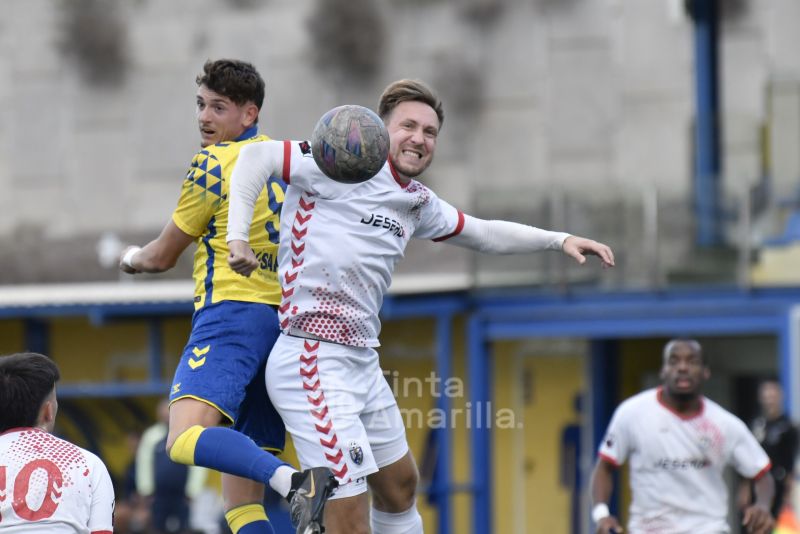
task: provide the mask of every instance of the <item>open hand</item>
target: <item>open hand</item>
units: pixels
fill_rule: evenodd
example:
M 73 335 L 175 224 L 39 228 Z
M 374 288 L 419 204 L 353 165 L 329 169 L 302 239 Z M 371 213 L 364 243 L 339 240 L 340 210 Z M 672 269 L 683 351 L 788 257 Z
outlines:
M 566 254 L 572 257 L 580 264 L 584 264 L 587 261 L 585 255 L 595 255 L 599 257 L 604 268 L 612 267 L 615 265 L 614 260 L 613 251 L 606 245 L 593 240 L 577 236 L 570 236 L 562 243 L 562 251 Z

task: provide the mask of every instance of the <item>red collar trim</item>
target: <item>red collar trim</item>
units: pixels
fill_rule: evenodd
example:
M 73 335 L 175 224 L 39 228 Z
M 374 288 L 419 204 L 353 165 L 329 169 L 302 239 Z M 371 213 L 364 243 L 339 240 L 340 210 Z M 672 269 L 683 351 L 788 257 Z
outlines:
M 696 412 L 690 413 L 683 413 L 679 412 L 667 404 L 663 399 L 663 387 L 658 387 L 656 393 L 657 400 L 660 405 L 678 417 L 683 420 L 691 420 L 703 414 L 705 406 L 704 397 L 700 396 L 700 407 Z
M 387 158 L 392 175 L 394 179 L 402 189 L 406 189 L 411 182 L 403 182 L 399 174 L 395 168 L 390 158 Z

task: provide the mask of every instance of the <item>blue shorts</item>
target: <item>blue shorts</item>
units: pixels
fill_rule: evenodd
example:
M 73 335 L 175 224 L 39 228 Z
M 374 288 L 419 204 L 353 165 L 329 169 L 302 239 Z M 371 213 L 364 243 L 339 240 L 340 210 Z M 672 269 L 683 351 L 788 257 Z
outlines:
M 265 369 L 267 358 L 280 332 L 277 312 L 270 305 L 235 301 L 223 301 L 199 309 L 193 314 L 191 334 L 176 370 L 170 394 L 170 402 L 183 398 L 194 398 L 214 406 L 233 424 L 233 428 L 250 437 L 261 447 L 278 452 L 282 451 L 285 444 L 285 426 L 268 397 L 265 384 Z

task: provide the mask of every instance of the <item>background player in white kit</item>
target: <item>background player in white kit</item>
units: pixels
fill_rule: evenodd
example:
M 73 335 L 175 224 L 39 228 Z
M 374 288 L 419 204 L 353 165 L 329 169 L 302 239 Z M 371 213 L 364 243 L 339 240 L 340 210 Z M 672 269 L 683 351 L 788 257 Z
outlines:
M 111 479 L 105 466 L 97 456 L 73 444 L 52 435 L 58 408 L 55 384 L 61 376 L 54 362 L 45 356 L 32 352 L 0 357 L 0 530 L 4 533 L 109 534 L 113 531 L 112 522 L 114 495 Z
M 440 100 L 424 83 L 405 79 L 391 84 L 382 94 L 378 111 L 390 135 L 389 161 L 375 177 L 360 184 L 341 184 L 326 177 L 315 164 L 308 142 L 258 143 L 243 148 L 232 178 L 228 233 L 231 268 L 246 275 L 257 265 L 247 242 L 250 217 L 257 197 L 270 175 L 282 176 L 289 184 L 283 208 L 279 268 L 284 297 L 279 312 L 283 332 L 270 355 L 267 373 L 267 390 L 293 438 L 301 465 L 329 465 L 341 484 L 326 508 L 326 527 L 329 534 L 370 532 L 395 534 L 422 532 L 422 521 L 414 505 L 418 471 L 407 444 L 403 422 L 395 399 L 381 371 L 377 351 L 380 323 L 378 314 L 395 266 L 411 237 L 441 241 L 491 253 L 524 253 L 547 249 L 562 250 L 583 264 L 586 253 L 599 255 L 604 265 L 613 266 L 613 254 L 607 246 L 587 239 L 503 221 L 483 221 L 463 214 L 415 179 L 431 164 L 444 114 Z M 366 491 L 368 483 L 373 492 L 372 511 Z
M 694 340 L 676 339 L 667 343 L 664 349 L 661 376 L 663 386 L 641 392 L 622 403 L 614 413 L 600 448 L 591 483 L 594 506 L 592 513 L 598 533 L 623 532 L 617 518 L 610 515 L 607 504 L 613 489 L 613 471 L 629 459 L 632 497 L 628 533 L 715 534 L 731 532 L 727 520 L 729 491 L 723 476 L 725 466 L 730 465 L 743 477 L 754 480 L 756 503 L 744 509 L 743 524 L 750 534 L 770 533 L 775 523 L 769 512 L 774 491 L 769 458 L 742 421 L 701 394 L 702 388 L 710 373 L 699 343 Z

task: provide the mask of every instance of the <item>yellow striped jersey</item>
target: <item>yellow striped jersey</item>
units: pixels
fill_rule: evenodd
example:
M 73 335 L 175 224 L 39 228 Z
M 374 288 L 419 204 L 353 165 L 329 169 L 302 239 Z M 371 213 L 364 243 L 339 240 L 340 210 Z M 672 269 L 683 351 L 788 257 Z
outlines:
M 228 216 L 230 178 L 241 148 L 248 143 L 270 140 L 266 135 L 259 135 L 254 125 L 233 141 L 208 146 L 200 150 L 194 157 L 183 184 L 179 201 L 172 217 L 173 222 L 184 232 L 196 238 L 197 248 L 194 257 L 195 309 L 224 300 L 279 304 L 281 299 L 277 272 L 279 233 L 279 216 L 284 197 L 285 183 L 277 178 L 270 178 L 267 186 L 258 198 L 250 231 L 250 243 L 260 263 L 258 268 L 248 279 L 232 271 L 227 264 L 228 248 L 226 240 Z

